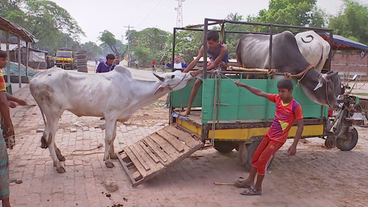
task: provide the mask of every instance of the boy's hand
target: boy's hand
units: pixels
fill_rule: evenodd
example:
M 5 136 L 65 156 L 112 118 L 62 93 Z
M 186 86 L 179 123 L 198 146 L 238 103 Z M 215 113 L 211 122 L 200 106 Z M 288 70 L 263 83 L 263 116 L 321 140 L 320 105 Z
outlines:
M 240 81 L 236 81 L 234 82 L 238 87 L 243 86 L 243 82 L 242 84 Z
M 13 101 L 9 101 L 9 107 L 12 108 L 16 108 L 17 104 L 17 103 Z
M 26 101 L 22 100 L 23 99 L 19 99 L 16 101 L 19 105 L 23 106 L 27 105 Z
M 288 150 L 288 155 L 290 156 L 294 156 L 296 153 L 296 145 L 291 145 Z

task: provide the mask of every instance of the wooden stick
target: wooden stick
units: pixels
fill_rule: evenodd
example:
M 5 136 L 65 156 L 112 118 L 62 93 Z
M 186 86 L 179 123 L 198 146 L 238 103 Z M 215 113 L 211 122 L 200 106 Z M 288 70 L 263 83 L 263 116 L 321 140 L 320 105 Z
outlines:
M 218 182 L 214 182 L 215 185 L 224 185 L 233 186 L 236 184 L 234 183 L 224 183 Z
M 269 70 L 268 69 L 252 68 L 248 68 L 233 66 L 229 66 L 228 69 L 231 70 L 238 70 L 252 72 L 269 72 Z

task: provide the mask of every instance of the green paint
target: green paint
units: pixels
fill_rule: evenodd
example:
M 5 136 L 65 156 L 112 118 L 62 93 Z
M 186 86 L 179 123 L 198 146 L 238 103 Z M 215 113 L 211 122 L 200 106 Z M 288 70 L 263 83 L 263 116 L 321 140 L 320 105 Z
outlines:
M 220 106 L 219 119 L 221 121 L 248 120 L 270 120 L 274 119 L 274 115 L 276 108 L 275 104 L 264 98 L 256 96 L 247 90 L 236 86 L 233 82 L 227 79 L 221 79 L 221 87 L 220 100 L 222 105 Z M 213 104 L 215 88 L 215 79 L 208 79 L 210 78 L 204 80 L 204 82 L 199 90 L 193 103 L 193 107 L 198 107 L 202 106 L 202 123 L 206 123 L 213 119 Z M 313 102 L 305 95 L 300 86 L 295 88 L 296 83 L 293 79 L 294 86 L 293 97 L 302 105 L 304 118 L 321 118 L 322 106 Z M 253 87 L 255 87 L 272 94 L 278 94 L 277 83 L 280 80 L 270 79 L 234 79 L 234 81 L 240 81 Z M 186 107 L 189 99 L 190 93 L 192 89 L 194 81 L 192 81 L 183 89 L 172 93 L 172 100 L 171 105 L 176 108 Z M 324 113 L 323 117 L 327 117 L 327 106 L 323 113 Z M 217 113 L 217 107 L 214 112 Z M 236 78 L 235 76 L 231 78 Z

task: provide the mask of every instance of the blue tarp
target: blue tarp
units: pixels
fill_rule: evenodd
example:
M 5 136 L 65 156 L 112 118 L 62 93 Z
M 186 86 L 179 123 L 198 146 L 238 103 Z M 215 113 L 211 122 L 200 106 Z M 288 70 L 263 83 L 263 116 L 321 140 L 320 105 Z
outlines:
M 332 49 L 336 50 L 361 50 L 366 51 L 368 50 L 368 46 L 362 43 L 356 42 L 339 35 L 333 35 L 333 42 Z M 329 35 L 325 34 L 322 34 L 321 36 L 328 41 L 329 41 Z
M 18 69 L 18 63 L 10 62 L 10 72 L 11 76 L 19 76 Z M 26 76 L 26 69 L 22 64 L 21 67 L 21 76 Z M 38 73 L 30 70 L 28 70 L 28 77 L 32 78 L 33 76 L 37 74 Z M 7 67 L 8 66 L 4 67 L 2 71 L 4 75 L 7 75 Z

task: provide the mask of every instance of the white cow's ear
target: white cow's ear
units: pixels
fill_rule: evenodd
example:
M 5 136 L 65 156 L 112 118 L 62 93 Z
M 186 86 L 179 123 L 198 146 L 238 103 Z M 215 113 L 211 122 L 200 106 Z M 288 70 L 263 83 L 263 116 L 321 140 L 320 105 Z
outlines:
M 167 83 L 162 83 L 155 91 L 153 95 L 157 95 L 156 94 L 161 92 L 168 86 Z

